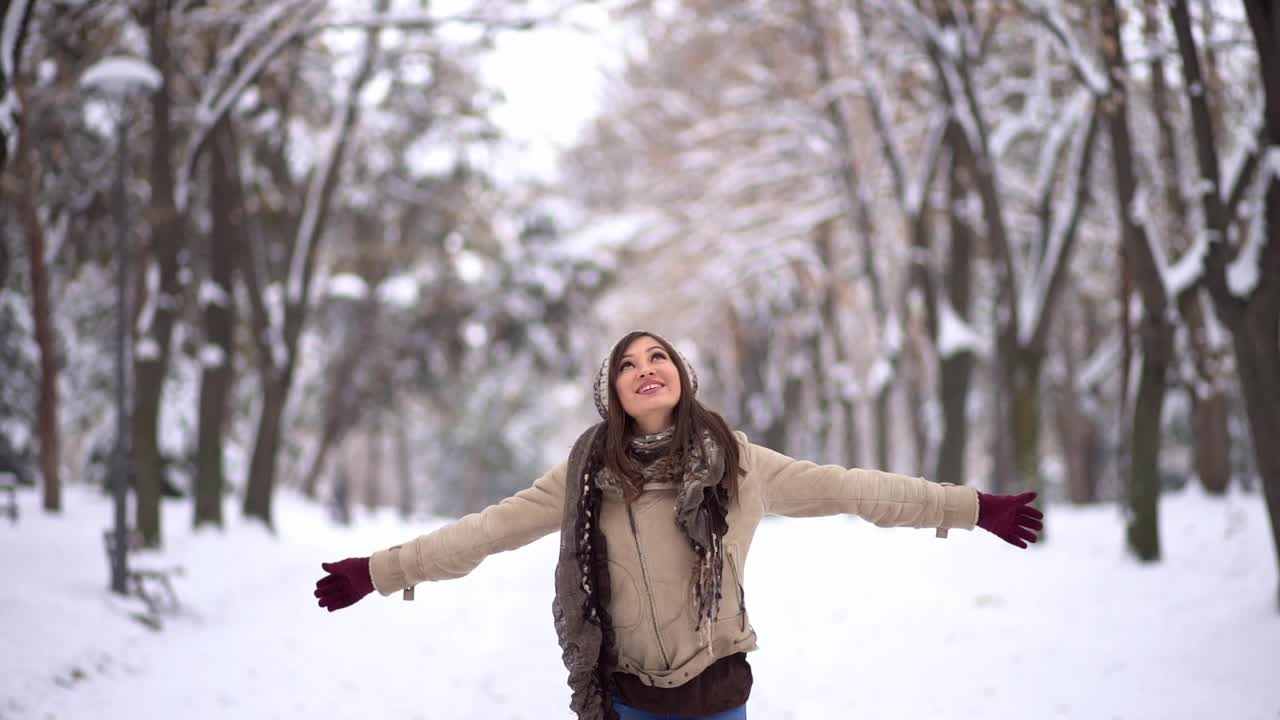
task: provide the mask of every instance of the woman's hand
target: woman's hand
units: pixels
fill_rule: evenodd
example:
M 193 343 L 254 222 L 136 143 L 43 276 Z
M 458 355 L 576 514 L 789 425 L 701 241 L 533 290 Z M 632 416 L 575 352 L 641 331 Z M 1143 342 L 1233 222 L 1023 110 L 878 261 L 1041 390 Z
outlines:
M 1043 529 L 1043 512 L 1028 505 L 1038 497 L 1037 493 L 1031 492 L 1015 495 L 995 495 L 978 492 L 979 502 L 979 514 L 977 525 L 1015 546 L 1025 549 L 1029 544 L 1039 540 L 1035 532 Z
M 369 557 L 357 557 L 329 563 L 322 563 L 322 568 L 329 574 L 317 581 L 314 595 L 319 599 L 319 606 L 324 607 L 330 612 L 350 606 L 372 592 L 374 588 L 370 574 Z

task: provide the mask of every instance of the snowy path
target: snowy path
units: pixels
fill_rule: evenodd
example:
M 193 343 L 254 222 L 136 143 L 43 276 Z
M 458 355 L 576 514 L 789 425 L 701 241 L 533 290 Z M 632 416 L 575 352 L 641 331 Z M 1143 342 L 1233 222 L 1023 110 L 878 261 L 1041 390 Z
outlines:
M 1265 514 L 1257 495 L 1212 502 L 1193 491 L 1164 505 L 1165 564 L 1140 568 L 1120 551 L 1121 524 L 1113 508 L 1055 509 L 1052 545 L 1019 553 L 984 533 L 955 533 L 945 542 L 925 531 L 883 530 L 843 518 L 767 521 L 757 538 L 747 573 L 748 602 L 763 650 L 750 656 L 757 680 L 749 710 L 752 718 L 1013 718 L 1278 720 L 1280 708 L 1280 617 L 1268 603 L 1275 580 Z M 228 534 L 186 532 L 187 507 L 170 505 L 166 517 L 171 526 L 166 562 L 181 562 L 189 572 L 178 584 L 190 610 L 156 634 L 123 617 L 129 608 L 107 595 L 100 531 L 111 514 L 102 497 L 76 488 L 62 519 L 45 518 L 27 492 L 20 525 L 0 524 L 6 584 L 0 588 L 0 718 L 185 718 L 409 718 L 463 720 L 568 720 L 564 674 L 549 617 L 555 537 L 488 560 L 468 579 L 420 587 L 415 602 L 375 597 L 332 616 L 316 607 L 310 593 L 322 559 L 337 559 L 401 541 L 429 524 L 408 529 L 387 518 L 366 519 L 357 530 L 333 530 L 316 510 L 288 496 L 280 497 L 280 537 L 237 523 Z

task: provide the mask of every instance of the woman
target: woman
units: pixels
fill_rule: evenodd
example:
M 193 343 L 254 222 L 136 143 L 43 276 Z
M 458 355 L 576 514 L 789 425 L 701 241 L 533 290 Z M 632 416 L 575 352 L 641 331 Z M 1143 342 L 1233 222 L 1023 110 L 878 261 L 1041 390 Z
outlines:
M 363 557 L 321 564 L 328 575 L 317 582 L 315 595 L 328 611 L 345 608 L 375 590 L 386 596 L 402 589 L 409 598 L 416 583 L 462 577 L 492 553 L 518 548 L 557 529 L 561 530 L 553 615 L 571 690 L 571 707 L 582 720 L 681 718 L 743 719 L 753 677 L 744 654 L 756 648 L 756 635 L 747 617 L 742 577 L 755 528 L 765 514 L 804 517 L 851 513 L 883 526 L 949 529 L 982 527 L 1021 549 L 1036 541 L 1042 514 L 1030 505 L 1036 494 L 993 495 L 894 474 L 801 462 L 755 444 L 695 399 L 698 386 L 695 371 L 660 335 L 637 331 L 622 338 L 603 363 L 595 383 L 595 402 L 604 422 L 589 428 L 576 442 L 568 458 L 518 494 L 407 543 Z

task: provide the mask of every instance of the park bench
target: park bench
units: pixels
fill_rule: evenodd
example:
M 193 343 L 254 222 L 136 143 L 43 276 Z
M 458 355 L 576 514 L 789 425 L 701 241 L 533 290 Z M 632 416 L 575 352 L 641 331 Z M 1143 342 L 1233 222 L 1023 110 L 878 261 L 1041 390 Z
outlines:
M 19 516 L 19 511 L 16 494 L 17 490 L 18 478 L 15 474 L 8 472 L 0 472 L 0 513 L 7 514 L 10 518 L 11 522 L 16 524 Z
M 142 534 L 135 529 L 129 528 L 126 534 L 126 552 L 129 558 L 126 579 L 127 592 L 142 600 L 147 609 L 147 615 L 134 616 L 157 630 L 160 616 L 164 614 L 174 614 L 179 608 L 179 602 L 171 578 L 182 573 L 180 566 L 162 567 L 138 562 L 135 553 L 143 547 Z M 103 535 L 109 566 L 115 554 L 116 536 L 114 529 L 105 529 Z

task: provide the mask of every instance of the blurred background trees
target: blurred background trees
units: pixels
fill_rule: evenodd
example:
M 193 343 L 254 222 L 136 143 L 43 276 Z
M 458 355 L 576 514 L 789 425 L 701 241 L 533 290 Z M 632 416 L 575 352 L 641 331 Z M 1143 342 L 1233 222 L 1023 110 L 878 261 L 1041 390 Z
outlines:
M 59 480 L 101 484 L 113 435 L 111 170 L 116 150 L 109 110 L 77 83 L 105 55 L 144 58 L 164 78 L 160 91 L 132 106 L 126 193 L 132 252 L 132 463 L 138 527 L 152 546 L 162 543 L 162 497 L 190 504 L 192 522 L 221 526 L 225 497 L 270 526 L 272 495 L 288 486 L 349 516 L 352 506 L 450 514 L 472 511 L 528 485 L 592 418 L 591 373 L 613 338 L 638 325 L 666 332 L 700 368 L 703 398 L 756 441 L 816 461 L 879 467 L 999 491 L 1040 490 L 1045 502 L 1114 502 L 1126 508 L 1126 544 L 1139 559 L 1159 559 L 1158 493 L 1194 483 L 1210 493 L 1262 489 L 1280 537 L 1280 241 L 1280 40 L 1269 3 L 1141 0 L 809 0 L 588 3 L 464 3 L 448 11 L 412 1 L 337 6 L 320 0 L 76 3 L 11 3 L 3 68 L 4 180 L 0 204 L 0 462 L 45 487 L 54 510 Z M 552 179 L 515 176 L 501 162 L 512 140 L 494 117 L 503 100 L 479 69 L 501 34 L 564 26 L 580 6 L 606 10 L 626 32 L 603 99 Z

